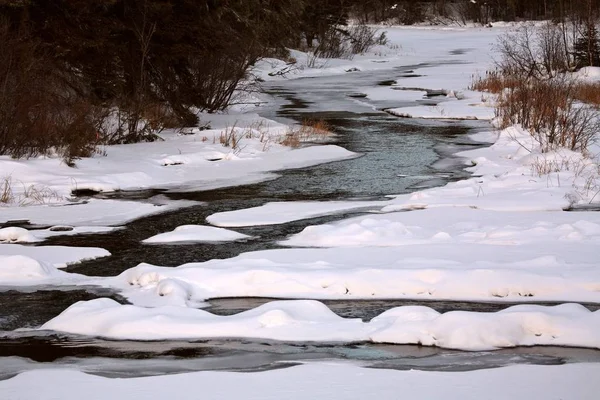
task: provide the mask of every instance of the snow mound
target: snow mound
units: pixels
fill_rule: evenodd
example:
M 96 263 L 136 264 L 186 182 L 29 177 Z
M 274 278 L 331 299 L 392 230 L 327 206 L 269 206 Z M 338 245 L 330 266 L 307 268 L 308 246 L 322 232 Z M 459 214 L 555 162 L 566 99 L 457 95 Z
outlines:
M 287 249 L 270 250 L 247 253 L 228 259 L 185 264 L 175 268 L 141 264 L 103 282 L 123 290 L 123 294 L 134 304 L 148 306 L 201 302 L 214 297 L 246 296 L 323 299 L 405 298 L 416 299 L 450 299 L 472 301 L 559 301 L 600 302 L 600 275 L 596 265 L 589 258 L 598 246 L 598 240 L 538 240 L 532 233 L 524 232 L 519 237 L 534 236 L 526 245 L 506 247 L 506 243 L 512 240 L 501 233 L 492 244 L 478 243 L 487 239 L 467 238 L 463 241 L 434 238 L 428 243 L 418 245 L 329 248 Z M 185 282 L 185 290 L 162 293 L 160 284 L 167 279 Z M 565 254 L 571 254 L 567 263 L 561 257 Z M 541 228 L 554 231 L 552 224 Z M 568 230 L 560 231 L 552 233 L 561 236 Z M 555 251 L 557 255 L 552 255 L 548 249 Z M 578 233 L 572 230 L 569 235 Z
M 415 237 L 411 228 L 398 221 L 393 221 L 385 219 L 365 218 L 357 218 L 343 224 L 329 224 L 307 227 L 299 234 L 293 236 L 285 241 L 279 243 L 290 246 L 309 246 L 327 247 L 334 246 L 338 247 L 361 246 L 391 246 L 405 244 Z
M 41 241 L 40 239 L 30 233 L 27 229 L 16 227 L 9 227 L 5 228 L 0 228 L 0 243 L 29 243 Z
M 591 312 L 586 308 L 578 304 L 565 304 L 551 307 L 532 305 L 521 305 L 510 307 L 496 313 L 486 313 L 455 311 L 440 314 L 426 307 L 401 307 L 388 311 L 373 319 L 371 323 L 376 325 L 380 322 L 391 322 L 390 325 L 372 334 L 371 339 L 376 342 L 416 344 L 477 351 L 519 346 L 550 345 L 600 348 L 600 337 L 597 333 L 600 328 L 600 312 Z
M 245 312 L 230 316 L 217 316 L 203 310 L 170 306 L 154 308 L 145 308 L 128 305 L 121 305 L 113 300 L 104 298 L 74 304 L 58 316 L 39 328 L 80 334 L 113 338 L 144 340 L 183 338 L 259 338 L 276 340 L 325 341 L 353 341 L 362 339 L 361 330 L 362 322 L 357 319 L 346 319 L 339 317 L 320 302 L 308 300 L 296 301 L 275 301 Z
M 109 256 L 112 254 L 108 251 L 102 248 L 88 247 L 50 246 L 29 246 L 17 244 L 0 244 L 0 256 L 4 256 L 23 255 L 37 260 L 41 260 L 45 263 L 51 265 L 56 268 L 63 268 L 69 265 L 81 262 L 81 261 L 94 259 Z
M 274 301 L 235 315 L 219 316 L 197 309 L 171 306 L 148 308 L 120 304 L 110 299 L 97 299 L 76 303 L 40 328 L 76 334 L 134 340 L 228 338 L 249 338 L 294 341 L 316 341 L 339 342 L 366 341 L 402 344 L 417 344 L 467 350 L 484 350 L 520 346 L 546 345 L 600 348 L 600 311 L 592 312 L 578 304 L 565 304 L 557 306 L 518 305 L 493 313 L 454 311 L 441 314 L 430 308 L 422 306 L 407 306 L 391 309 L 368 322 L 340 317 L 320 302 L 311 300 Z
M 600 218 L 593 214 L 581 219 L 579 214 L 560 213 L 549 220 L 547 213 L 541 212 L 530 212 L 525 215 L 465 208 L 455 209 L 451 214 L 445 208 L 429 208 L 420 211 L 393 213 L 356 217 L 329 224 L 310 226 L 279 244 L 291 246 L 314 247 L 336 247 L 428 245 L 430 250 L 436 244 L 451 242 L 457 245 L 464 243 L 475 243 L 484 245 L 509 246 L 530 245 L 532 253 L 542 252 L 544 247 L 552 246 L 556 249 L 567 242 L 579 247 L 584 253 L 600 243 Z M 533 246 L 540 243 L 540 250 Z
M 589 67 L 584 67 L 574 73 L 574 76 L 580 79 L 590 81 L 595 81 L 600 82 L 600 67 L 588 66 Z
M 67 276 L 68 274 L 47 263 L 41 262 L 29 257 L 20 255 L 8 256 L 0 256 L 0 285 L 22 282 L 36 282 L 50 278 Z
M 172 231 L 156 235 L 144 240 L 143 243 L 164 243 L 187 242 L 223 242 L 240 240 L 249 238 L 249 236 L 240 233 L 225 229 L 199 225 L 184 225 L 178 227 Z

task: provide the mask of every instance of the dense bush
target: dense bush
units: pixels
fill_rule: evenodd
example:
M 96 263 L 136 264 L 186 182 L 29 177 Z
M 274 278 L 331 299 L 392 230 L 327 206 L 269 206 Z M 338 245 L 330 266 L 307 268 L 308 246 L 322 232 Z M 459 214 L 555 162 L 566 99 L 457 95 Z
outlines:
M 80 76 L 61 69 L 38 41 L 31 37 L 26 27 L 21 27 L 16 33 L 12 33 L 8 21 L 4 19 L 0 21 L 0 110 L 0 154 L 10 154 L 16 157 L 28 157 L 45 153 L 53 149 L 57 151 L 70 163 L 74 158 L 90 155 L 93 150 L 99 127 L 103 120 L 102 109 L 91 103 L 87 95 L 85 80 Z
M 225 2 L 186 0 L 176 2 L 168 0 L 106 0 L 95 2 L 83 0 L 36 0 L 20 1 L 0 0 L 0 13 L 5 17 L 0 24 L 0 78 L 4 84 L 0 87 L 0 154 L 25 157 L 60 149 L 68 160 L 88 154 L 97 143 L 126 143 L 156 139 L 155 132 L 166 126 L 196 124 L 195 110 L 216 111 L 227 107 L 239 82 L 244 79 L 248 67 L 269 51 L 287 46 L 301 35 L 300 18 L 307 2 L 301 0 L 235 0 Z
M 472 89 L 489 91 L 497 94 L 496 114 L 501 127 L 519 124 L 530 132 L 539 143 L 543 151 L 550 151 L 560 147 L 585 152 L 600 130 L 600 111 L 598 107 L 600 100 L 598 85 L 591 83 L 579 82 L 571 78 L 568 72 L 571 68 L 569 56 L 571 52 L 564 39 L 564 32 L 561 26 L 549 22 L 537 28 L 530 25 L 521 26 L 516 32 L 500 38 L 498 45 L 500 52 L 497 71 L 491 72 L 473 82 Z
M 496 112 L 502 127 L 518 124 L 529 130 L 540 144 L 543 151 L 549 151 L 561 147 L 567 148 L 578 151 L 585 151 L 600 129 L 600 112 L 594 105 L 577 102 L 577 95 L 578 85 L 572 81 L 564 78 L 556 78 L 548 80 L 523 79 L 515 81 L 512 87 L 505 89 L 500 95 L 497 103 Z

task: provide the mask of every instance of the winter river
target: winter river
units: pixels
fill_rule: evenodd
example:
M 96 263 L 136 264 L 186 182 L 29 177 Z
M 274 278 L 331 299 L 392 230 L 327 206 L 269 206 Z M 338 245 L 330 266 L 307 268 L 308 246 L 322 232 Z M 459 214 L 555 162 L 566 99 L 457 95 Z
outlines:
M 112 256 L 70 266 L 66 271 L 95 276 L 114 276 L 142 262 L 165 266 L 233 257 L 245 252 L 279 248 L 278 242 L 310 225 L 327 223 L 370 211 L 366 209 L 275 225 L 256 226 L 235 229 L 253 238 L 231 244 L 194 243 L 173 245 L 142 245 L 141 240 L 186 224 L 206 225 L 206 217 L 214 213 L 254 207 L 273 201 L 322 200 L 379 200 L 390 194 L 400 194 L 440 185 L 468 177 L 460 159 L 452 156 L 455 152 L 483 145 L 471 141 L 466 134 L 489 128 L 488 123 L 472 121 L 428 121 L 399 118 L 384 112 L 388 108 L 412 105 L 416 103 L 385 100 L 374 101 L 360 96 L 362 92 L 382 87 L 412 73 L 414 65 L 400 68 L 369 72 L 356 72 L 334 77 L 303 78 L 264 84 L 263 89 L 273 97 L 273 103 L 258 110 L 262 116 L 282 122 L 324 119 L 336 134 L 334 143 L 361 155 L 352 159 L 279 172 L 276 179 L 256 184 L 208 191 L 188 191 L 184 189 L 159 192 L 171 198 L 201 201 L 202 205 L 140 219 L 109 233 L 54 237 L 43 243 L 48 245 L 91 246 L 110 250 Z M 0 379 L 5 379 L 21 371 L 51 366 L 75 366 L 84 371 L 110 377 L 155 375 L 189 371 L 212 370 L 248 371 L 280 368 L 308 360 L 358 360 L 364 365 L 376 368 L 462 371 L 516 364 L 557 364 L 577 362 L 600 362 L 600 351 L 585 349 L 557 347 L 520 347 L 502 350 L 465 352 L 434 347 L 361 343 L 291 343 L 263 340 L 143 341 L 104 340 L 83 336 L 59 334 L 55 332 L 19 330 L 19 328 L 37 328 L 77 301 L 108 296 L 124 304 L 126 300 L 118 294 L 102 288 L 57 288 L 47 287 L 26 292 L 0 287 Z M 485 303 L 449 301 L 379 300 L 332 300 L 324 302 L 335 314 L 368 320 L 388 309 L 404 305 L 426 305 L 438 311 L 496 311 L 509 307 L 512 303 Z M 271 300 L 267 298 L 222 298 L 210 300 L 207 310 L 218 315 L 229 315 L 253 308 Z M 159 191 L 118 193 L 107 197 L 145 200 Z M 417 101 L 435 105 L 436 97 Z M 600 308 L 600 304 L 585 304 L 591 311 Z

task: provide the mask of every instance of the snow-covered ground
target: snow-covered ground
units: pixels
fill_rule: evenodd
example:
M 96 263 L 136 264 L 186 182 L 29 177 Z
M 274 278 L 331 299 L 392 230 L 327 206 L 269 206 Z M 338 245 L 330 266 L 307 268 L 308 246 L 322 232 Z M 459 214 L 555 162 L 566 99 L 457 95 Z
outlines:
M 0 383 L 0 391 L 6 399 L 73 400 L 84 398 L 88 400 L 121 399 L 160 399 L 164 398 L 193 399 L 237 400 L 241 399 L 256 400 L 354 399 L 359 400 L 369 397 L 380 399 L 397 399 L 401 397 L 426 400 L 437 399 L 457 400 L 472 399 L 504 400 L 509 399 L 521 400 L 542 399 L 585 400 L 596 399 L 600 388 L 599 380 L 594 378 L 600 373 L 600 364 L 571 364 L 556 366 L 517 365 L 508 367 L 467 372 L 447 372 L 397 371 L 362 368 L 353 364 L 316 363 L 258 373 L 204 372 L 126 379 L 111 379 L 66 369 L 29 371 Z
M 144 202 L 134 201 L 103 199 L 92 199 L 72 204 L 54 204 L 32 205 L 24 207 L 0 207 L 0 223 L 12 221 L 28 221 L 33 224 L 48 225 L 70 225 L 80 228 L 86 226 L 104 227 L 114 225 L 122 225 L 133 220 L 143 217 L 202 204 L 198 202 L 183 200 L 170 200 L 162 196 L 155 196 Z
M 376 209 L 386 204 L 385 202 L 362 201 L 342 201 L 320 202 L 312 201 L 314 202 L 271 202 L 259 207 L 218 213 L 208 216 L 207 221 L 213 225 L 225 227 L 237 227 L 281 224 L 298 220 L 311 218 L 350 211 Z
M 289 130 L 287 126 L 262 118 L 255 114 L 237 114 L 230 115 L 212 115 L 202 122 L 210 123 L 213 129 L 201 131 L 197 129 L 190 134 L 179 134 L 170 131 L 160 134 L 164 141 L 126 145 L 108 146 L 103 149 L 106 154 L 78 160 L 75 168 L 67 167 L 60 159 L 42 157 L 26 160 L 13 160 L 6 156 L 0 156 L 0 184 L 11 188 L 11 200 L 7 203 L 0 203 L 0 221 L 27 219 L 34 223 L 79 223 L 96 224 L 98 220 L 108 224 L 120 224 L 130 220 L 177 207 L 179 202 L 169 202 L 170 207 L 164 207 L 159 210 L 155 205 L 147 204 L 144 209 L 140 204 L 123 201 L 100 204 L 96 201 L 69 203 L 72 191 L 87 191 L 110 192 L 126 190 L 160 189 L 201 190 L 252 183 L 273 178 L 272 171 L 304 167 L 355 156 L 355 154 L 335 145 L 316 146 L 294 149 L 278 144 Z M 31 193 L 42 193 L 32 198 Z
M 178 226 L 175 230 L 156 235 L 142 241 L 149 244 L 157 243 L 198 242 L 224 242 L 240 240 L 249 238 L 249 236 L 240 233 L 225 229 L 207 226 L 193 225 Z

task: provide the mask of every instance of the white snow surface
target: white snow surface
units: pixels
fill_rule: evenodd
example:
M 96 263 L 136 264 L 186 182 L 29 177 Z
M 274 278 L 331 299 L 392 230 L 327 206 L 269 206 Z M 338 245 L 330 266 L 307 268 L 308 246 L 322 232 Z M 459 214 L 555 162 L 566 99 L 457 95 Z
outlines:
M 109 256 L 112 254 L 105 249 L 93 247 L 48 246 L 31 246 L 16 244 L 0 244 L 0 256 L 22 255 L 39 260 L 43 260 L 44 263 L 50 264 L 57 268 L 63 268 L 68 265 L 77 263 L 85 260 L 89 260 Z
M 10 379 L 0 382 L 0 390 L 8 399 L 35 400 L 48 400 L 53 399 L 70 400 L 139 399 L 177 398 L 183 400 L 198 398 L 198 391 L 189 388 L 200 388 L 203 399 L 228 400 L 280 400 L 329 399 L 360 400 L 369 397 L 385 400 L 397 399 L 402 396 L 417 400 L 443 399 L 450 400 L 480 399 L 495 400 L 513 399 L 518 400 L 544 399 L 595 400 L 600 389 L 600 381 L 593 378 L 600 373 L 600 364 L 570 364 L 549 366 L 527 365 L 515 365 L 506 367 L 465 372 L 400 371 L 362 368 L 357 364 L 331 363 L 312 363 L 264 372 L 246 373 L 211 371 L 126 379 L 111 379 L 66 369 L 49 369 L 24 372 Z
M 0 243 L 30 243 L 40 241 L 42 240 L 30 233 L 27 229 L 16 227 L 8 227 L 4 228 L 0 228 Z
M 113 231 L 120 228 L 112 227 L 81 226 L 75 227 L 63 225 L 58 225 L 50 228 L 30 230 L 18 227 L 12 227 L 0 228 L 0 243 L 29 243 L 40 242 L 47 238 L 57 236 L 71 236 L 80 234 L 101 233 L 105 233 Z
M 584 67 L 579 70 L 573 74 L 576 78 L 585 81 L 600 82 L 600 67 L 595 66 L 587 66 L 589 67 Z
M 269 302 L 254 309 L 230 316 L 218 316 L 203 310 L 172 306 L 149 308 L 127 305 L 123 306 L 111 299 L 97 299 L 74 304 L 58 316 L 43 325 L 40 329 L 102 337 L 133 340 L 230 338 L 247 338 L 292 341 L 350 342 L 365 341 L 404 344 L 416 344 L 466 350 L 488 350 L 516 346 L 549 345 L 600 348 L 600 311 L 592 312 L 579 304 L 566 304 L 550 307 L 531 305 L 519 305 L 494 313 L 453 311 L 441 314 L 428 307 L 420 306 L 407 306 L 390 309 L 366 323 L 359 319 L 348 319 L 337 316 L 327 306 L 314 300 L 280 301 Z
M 0 255 L 0 286 L 27 286 L 38 285 L 59 284 L 61 285 L 74 284 L 85 278 L 77 274 L 67 273 L 58 269 L 53 265 L 43 262 L 38 261 L 30 257 L 19 255 L 8 256 Z
M 61 218 L 54 206 L 67 204 L 73 190 L 91 190 L 101 192 L 110 192 L 126 190 L 141 190 L 157 188 L 199 190 L 253 183 L 273 178 L 272 171 L 293 168 L 299 168 L 355 156 L 352 152 L 335 145 L 316 146 L 293 149 L 280 145 L 278 140 L 288 132 L 288 126 L 248 113 L 234 115 L 203 115 L 202 123 L 210 123 L 213 129 L 206 130 L 192 129 L 184 136 L 171 131 L 161 133 L 162 141 L 124 145 L 107 146 L 103 149 L 107 156 L 97 156 L 77 160 L 77 168 L 70 168 L 56 158 L 41 157 L 24 160 L 14 160 L 7 156 L 0 156 L 0 179 L 10 179 L 13 197 L 20 200 L 1 207 L 0 222 L 13 219 L 27 219 L 41 223 L 74 223 L 96 225 L 101 221 L 106 225 L 124 222 L 156 212 L 151 204 L 144 208 L 138 203 L 129 204 L 125 202 L 89 201 L 70 206 Z M 31 186 L 48 195 L 41 201 L 26 201 L 27 191 Z M 237 144 L 235 148 L 221 144 L 222 138 L 235 136 Z M 79 211 L 83 212 L 79 217 L 67 215 Z M 117 217 L 121 210 L 124 215 Z
M 116 277 L 103 280 L 97 283 L 123 289 L 130 301 L 141 305 L 164 304 L 194 304 L 213 297 L 245 296 L 332 299 L 381 298 L 446 299 L 484 301 L 575 301 L 600 302 L 600 277 L 593 253 L 598 244 L 585 247 L 566 243 L 555 249 L 540 241 L 535 246 L 537 252 L 533 253 L 525 246 L 485 245 L 474 243 L 457 244 L 443 241 L 434 245 L 413 245 L 389 247 L 359 247 L 312 249 L 289 249 L 251 252 L 229 259 L 187 264 L 174 268 L 141 264 Z M 557 253 L 567 258 L 568 262 L 558 257 Z M 577 253 L 583 247 L 587 252 Z
M 72 204 L 55 204 L 35 205 L 23 207 L 0 207 L 0 223 L 24 220 L 33 224 L 50 225 L 68 225 L 82 227 L 100 227 L 110 225 L 122 225 L 133 220 L 143 217 L 201 204 L 197 202 L 185 200 L 169 200 L 161 196 L 155 196 L 144 202 L 134 201 L 103 199 L 90 199 L 83 202 Z M 90 233 L 90 228 L 85 230 Z
M 386 109 L 389 113 L 400 117 L 411 118 L 438 119 L 473 120 L 492 120 L 495 116 L 493 105 L 486 101 L 481 101 L 481 94 L 473 92 L 469 92 L 460 96 L 467 96 L 461 99 L 453 98 L 447 98 L 434 105 L 427 105 Z
M 368 201 L 334 201 L 328 202 L 308 201 L 306 202 L 271 202 L 261 206 L 252 208 L 218 213 L 213 214 L 207 217 L 207 221 L 215 226 L 232 227 L 258 226 L 265 225 L 282 224 L 292 221 L 351 211 L 379 208 L 387 203 L 382 202 Z
M 165 243 L 188 242 L 224 242 L 240 240 L 249 238 L 250 236 L 229 230 L 225 229 L 199 225 L 182 225 L 170 232 L 162 233 L 143 240 L 144 243 Z
M 291 246 L 304 247 L 405 246 L 423 245 L 425 255 L 425 248 L 432 249 L 438 244 L 453 244 L 459 247 L 463 244 L 479 244 L 486 248 L 485 252 L 500 248 L 505 249 L 516 246 L 527 246 L 532 254 L 543 254 L 545 248 L 552 245 L 555 252 L 563 246 L 570 247 L 571 251 L 576 249 L 587 257 L 593 256 L 593 248 L 600 245 L 600 215 L 596 213 L 578 213 L 533 211 L 525 213 L 510 213 L 469 208 L 450 211 L 446 208 L 430 208 L 408 212 L 398 212 L 350 218 L 336 223 L 312 226 L 307 227 L 301 232 L 280 243 Z

